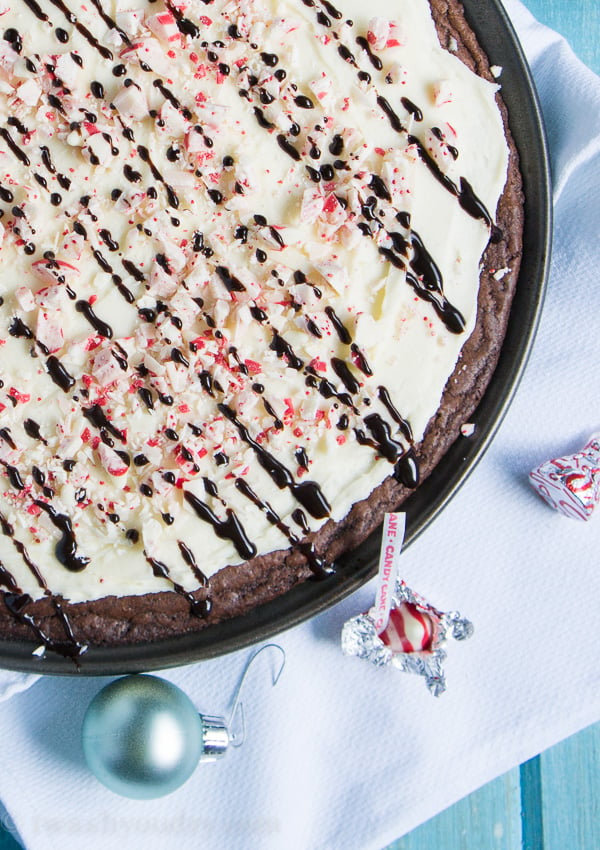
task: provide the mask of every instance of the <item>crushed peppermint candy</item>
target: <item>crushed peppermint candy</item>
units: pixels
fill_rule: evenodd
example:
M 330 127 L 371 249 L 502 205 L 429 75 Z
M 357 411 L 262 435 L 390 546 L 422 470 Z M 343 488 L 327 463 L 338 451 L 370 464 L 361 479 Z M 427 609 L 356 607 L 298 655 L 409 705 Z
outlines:
M 187 595 L 222 567 L 292 546 L 330 519 L 337 521 L 390 475 L 416 484 L 414 445 L 421 439 L 475 320 L 480 261 L 494 221 L 477 196 L 497 198 L 508 153 L 499 125 L 484 119 L 495 106 L 489 87 L 440 49 L 427 3 L 410 4 L 413 27 L 389 16 L 384 2 L 337 17 L 316 7 L 269 9 L 259 0 L 216 0 L 206 8 L 178 2 L 158 11 L 153 5 L 116 1 L 110 20 L 92 4 L 77 7 L 77 25 L 63 31 L 64 14 L 28 4 L 5 9 L 0 106 L 7 118 L 0 130 L 0 319 L 3 368 L 0 384 L 0 511 L 4 527 L 39 570 L 18 561 L 13 579 L 21 599 L 59 593 L 74 602 L 102 596 L 170 590 Z M 458 204 L 464 162 L 469 163 L 474 203 Z M 463 97 L 472 103 L 480 137 L 463 132 Z M 433 72 L 413 61 L 425 45 L 441 59 Z M 302 44 L 318 52 L 316 65 L 302 61 Z M 306 561 L 317 575 L 325 570 L 313 552 Z

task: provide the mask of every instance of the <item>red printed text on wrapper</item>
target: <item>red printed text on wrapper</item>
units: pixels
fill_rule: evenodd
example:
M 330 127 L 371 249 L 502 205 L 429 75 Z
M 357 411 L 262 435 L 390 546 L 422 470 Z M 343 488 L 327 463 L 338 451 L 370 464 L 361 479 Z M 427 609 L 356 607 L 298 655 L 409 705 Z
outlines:
M 386 513 L 384 519 L 382 541 L 379 564 L 378 583 L 375 604 L 369 613 L 374 621 L 377 634 L 381 634 L 387 627 L 398 574 L 398 567 L 405 531 L 405 513 Z

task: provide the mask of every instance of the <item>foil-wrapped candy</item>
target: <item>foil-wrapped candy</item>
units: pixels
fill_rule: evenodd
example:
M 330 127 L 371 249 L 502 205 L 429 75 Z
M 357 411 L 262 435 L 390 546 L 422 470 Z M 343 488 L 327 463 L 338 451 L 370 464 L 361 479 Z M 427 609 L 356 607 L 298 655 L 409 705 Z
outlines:
M 529 474 L 530 483 L 538 493 L 550 506 L 567 516 L 585 520 L 589 519 L 600 499 L 600 433 L 595 433 L 580 452 L 547 461 Z
M 341 640 L 343 653 L 365 659 L 378 667 L 390 665 L 400 670 L 424 676 L 427 686 L 434 696 L 439 696 L 446 688 L 445 678 L 442 667 L 446 654 L 444 647 L 448 637 L 460 640 L 470 637 L 473 632 L 473 624 L 456 612 L 441 612 L 412 590 L 401 580 L 397 580 L 389 618 L 383 630 L 378 635 L 374 618 L 371 613 L 361 614 L 348 620 L 343 627 Z

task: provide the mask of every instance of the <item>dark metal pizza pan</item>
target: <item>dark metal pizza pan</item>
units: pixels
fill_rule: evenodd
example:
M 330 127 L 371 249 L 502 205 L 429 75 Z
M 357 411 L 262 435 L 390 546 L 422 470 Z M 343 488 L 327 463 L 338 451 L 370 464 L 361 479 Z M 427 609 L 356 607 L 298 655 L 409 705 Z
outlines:
M 502 66 L 502 94 L 509 112 L 509 124 L 519 152 L 525 193 L 525 222 L 522 264 L 506 336 L 497 368 L 473 419 L 477 422 L 476 434 L 469 440 L 459 440 L 451 447 L 439 465 L 403 506 L 408 518 L 406 545 L 415 540 L 435 518 L 457 491 L 488 447 L 515 393 L 532 347 L 540 315 L 549 266 L 552 228 L 551 185 L 546 143 L 540 107 L 531 74 L 517 38 L 500 0 L 463 0 L 467 18 L 492 64 Z M 111 648 L 91 648 L 81 659 L 81 675 L 107 675 L 165 668 L 212 658 L 265 640 L 312 617 L 345 598 L 375 574 L 378 557 L 380 532 L 374 534 L 349 556 L 339 562 L 336 574 L 324 581 L 303 583 L 281 597 L 245 615 L 211 627 L 205 631 L 151 643 Z M 41 661 L 32 655 L 33 644 L 29 642 L 2 642 L 0 646 L 0 667 L 47 674 L 75 674 L 75 667 L 70 660 L 49 655 Z

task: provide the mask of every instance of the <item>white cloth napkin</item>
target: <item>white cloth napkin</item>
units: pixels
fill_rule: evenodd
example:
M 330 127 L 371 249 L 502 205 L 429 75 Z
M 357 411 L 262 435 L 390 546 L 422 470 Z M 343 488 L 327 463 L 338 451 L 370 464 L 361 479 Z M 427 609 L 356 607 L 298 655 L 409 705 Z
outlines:
M 278 638 L 288 657 L 278 686 L 269 686 L 273 659 L 265 652 L 252 669 L 244 699 L 248 740 L 218 763 L 200 767 L 184 787 L 161 801 L 141 802 L 122 799 L 100 786 L 83 766 L 79 735 L 84 709 L 105 680 L 43 678 L 18 695 L 19 679 L 10 673 L 3 677 L 5 701 L 0 704 L 0 796 L 29 850 L 68 850 L 85 845 L 90 850 L 118 850 L 122 848 L 234 850 L 378 850 L 479 786 L 600 718 L 599 614 L 600 584 L 600 512 L 586 523 L 561 517 L 544 504 L 526 483 L 529 470 L 546 459 L 579 449 L 600 425 L 600 313 L 598 303 L 600 192 L 600 80 L 575 58 L 563 38 L 538 24 L 517 0 L 505 1 L 531 63 L 546 116 L 555 182 L 555 243 L 549 292 L 535 348 L 517 397 L 485 458 L 440 517 L 403 556 L 401 572 L 407 583 L 444 610 L 457 608 L 474 620 L 477 631 L 468 642 L 449 646 L 447 693 L 434 700 L 421 679 L 340 655 L 339 636 L 344 621 L 373 603 L 372 584 L 330 611 Z M 164 674 L 187 692 L 202 713 L 224 713 L 250 650 Z

